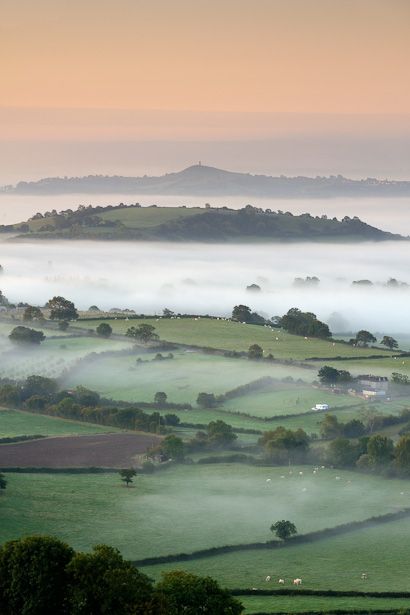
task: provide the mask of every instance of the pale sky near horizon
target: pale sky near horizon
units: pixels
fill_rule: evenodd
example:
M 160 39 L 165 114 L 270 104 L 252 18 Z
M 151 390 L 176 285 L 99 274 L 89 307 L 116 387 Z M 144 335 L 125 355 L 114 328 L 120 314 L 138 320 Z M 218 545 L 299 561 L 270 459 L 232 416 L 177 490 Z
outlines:
M 19 141 L 66 141 L 245 140 L 300 135 L 329 136 L 333 135 L 399 138 L 410 135 L 410 0 L 0 0 L 0 139 L 6 159 L 9 145 Z

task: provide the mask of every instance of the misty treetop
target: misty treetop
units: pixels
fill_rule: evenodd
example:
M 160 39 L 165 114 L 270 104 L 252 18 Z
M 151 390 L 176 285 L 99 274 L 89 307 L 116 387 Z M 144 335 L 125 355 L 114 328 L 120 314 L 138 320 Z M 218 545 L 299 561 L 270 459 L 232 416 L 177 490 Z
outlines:
M 332 336 L 328 325 L 318 320 L 315 314 L 310 312 L 303 312 L 297 308 L 291 308 L 280 320 L 280 324 L 287 332 L 298 335 L 315 337 L 320 338 L 327 339 Z

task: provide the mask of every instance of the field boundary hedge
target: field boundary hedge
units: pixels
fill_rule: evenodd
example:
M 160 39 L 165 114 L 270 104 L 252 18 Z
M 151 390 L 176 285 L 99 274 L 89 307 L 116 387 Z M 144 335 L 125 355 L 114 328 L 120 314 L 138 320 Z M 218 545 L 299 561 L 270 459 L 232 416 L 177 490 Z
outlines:
M 235 552 L 256 550 L 289 548 L 295 545 L 313 542 L 365 528 L 369 528 L 383 523 L 387 523 L 405 518 L 410 516 L 410 508 L 405 508 L 399 511 L 365 519 L 361 521 L 353 521 L 333 527 L 294 536 L 284 541 L 275 540 L 263 542 L 247 543 L 232 545 L 227 545 L 198 550 L 190 553 L 171 554 L 164 556 L 160 556 L 145 558 L 138 560 L 132 560 L 131 563 L 137 567 L 186 561 L 205 558 Z
M 294 596 L 301 595 L 306 596 L 329 597 L 348 597 L 387 598 L 410 598 L 410 591 L 405 591 L 392 592 L 386 591 L 381 591 L 337 590 L 326 590 L 300 589 L 283 588 L 279 589 L 263 589 L 239 588 L 229 589 L 229 591 L 232 595 L 237 596 Z
M 294 615 L 374 615 L 397 615 L 399 612 L 403 615 L 410 613 L 410 610 L 405 610 L 401 609 L 398 612 L 397 607 L 393 609 L 378 609 L 380 608 L 372 609 L 367 608 L 365 609 L 353 610 L 348 608 L 346 609 L 334 609 L 323 611 L 324 610 L 316 611 L 297 611 Z M 252 615 L 290 615 L 288 610 L 284 611 L 263 611 L 253 612 Z

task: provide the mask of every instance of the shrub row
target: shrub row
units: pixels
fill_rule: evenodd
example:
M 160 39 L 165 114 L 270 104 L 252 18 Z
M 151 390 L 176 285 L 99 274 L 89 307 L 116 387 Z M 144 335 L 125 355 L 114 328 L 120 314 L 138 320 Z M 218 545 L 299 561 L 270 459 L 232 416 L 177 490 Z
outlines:
M 200 550 L 189 553 L 170 554 L 166 556 L 162 556 L 147 558 L 131 562 L 136 566 L 144 566 L 194 560 L 229 553 L 241 551 L 284 548 L 299 544 L 313 542 L 326 538 L 373 526 L 378 524 L 385 523 L 401 519 L 410 516 L 410 507 L 403 510 L 379 516 L 369 518 L 362 521 L 355 521 L 329 528 L 305 534 L 296 535 L 282 542 L 276 540 L 263 542 L 247 543 L 232 545 L 227 545 Z
M 47 437 L 46 436 L 38 434 L 34 434 L 32 435 L 23 435 L 8 437 L 4 437 L 0 438 L 0 445 L 3 444 L 7 444 L 21 442 L 29 440 L 34 440 L 39 439 Z
M 345 590 L 323 590 L 283 588 L 277 589 L 264 589 L 236 588 L 230 590 L 230 594 L 237 596 L 249 596 L 253 595 L 268 596 L 294 596 L 299 595 L 325 597 L 356 597 L 389 598 L 410 598 L 410 592 L 406 591 L 393 592 L 385 591 L 367 591 Z

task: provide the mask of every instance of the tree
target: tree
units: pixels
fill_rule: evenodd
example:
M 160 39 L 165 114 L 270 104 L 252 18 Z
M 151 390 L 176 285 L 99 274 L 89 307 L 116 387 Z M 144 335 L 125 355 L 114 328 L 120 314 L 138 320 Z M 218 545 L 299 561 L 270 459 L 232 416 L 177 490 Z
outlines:
M 176 461 L 183 461 L 185 453 L 184 448 L 184 444 L 181 438 L 171 434 L 165 437 L 160 446 L 161 452 L 165 455 L 167 459 L 172 459 Z
M 153 595 L 153 589 L 150 579 L 144 574 L 140 572 L 129 562 L 125 561 L 118 550 L 106 545 L 96 545 L 90 553 L 76 553 L 67 567 L 67 571 L 71 589 L 69 599 L 70 615 L 99 615 L 108 614 L 135 615 L 144 615 L 155 612 L 151 610 Z
M 357 346 L 366 347 L 371 343 L 376 343 L 377 339 L 368 331 L 364 330 L 359 330 L 356 335 L 355 340 Z
M 323 438 L 335 438 L 341 435 L 342 429 L 342 425 L 338 421 L 337 417 L 333 415 L 326 414 L 324 418 L 319 425 L 320 433 Z
M 398 348 L 398 344 L 397 340 L 390 336 L 384 336 L 381 341 L 380 343 L 385 346 L 391 350 Z
M 211 393 L 202 392 L 198 394 L 197 401 L 198 406 L 202 408 L 211 408 L 216 406 L 217 404 L 216 398 L 214 394 L 212 393 Z
M 57 382 L 53 379 L 36 375 L 32 375 L 34 376 L 30 376 L 26 379 L 22 388 L 22 398 L 25 400 L 34 395 L 38 395 L 46 397 L 51 399 L 56 392 L 58 388 Z
M 101 323 L 97 326 L 96 331 L 97 335 L 104 338 L 108 338 L 111 336 L 112 332 L 112 327 L 107 323 Z
M 23 320 L 26 321 L 30 321 L 35 320 L 44 321 L 44 316 L 40 308 L 39 307 L 31 306 L 27 306 L 23 314 Z
M 249 347 L 248 352 L 248 357 L 249 359 L 258 360 L 263 358 L 263 351 L 262 347 L 257 344 L 254 344 Z
M 284 541 L 288 539 L 293 535 L 297 534 L 297 530 L 295 525 L 291 522 L 287 520 L 280 520 L 270 526 L 270 531 L 275 534 L 277 538 Z
M 399 440 L 395 448 L 394 453 L 395 459 L 395 463 L 400 472 L 406 476 L 410 476 L 410 435 L 403 435 Z
M 352 377 L 350 373 L 346 370 L 339 370 L 335 368 L 325 365 L 318 371 L 318 375 L 319 379 L 322 384 L 328 384 L 345 383 L 351 381 Z
M 120 470 L 119 474 L 122 481 L 125 482 L 128 488 L 129 484 L 133 483 L 133 479 L 136 475 L 137 474 L 135 470 L 136 469 L 131 468 L 129 469 L 124 469 Z
M 7 485 L 7 481 L 4 475 L 5 474 L 0 473 L 0 490 L 5 490 Z
M 133 326 L 128 329 L 125 336 L 131 337 L 145 343 L 159 339 L 158 333 L 155 333 L 155 327 L 151 325 L 147 324 L 141 324 L 137 327 Z
M 236 320 L 236 321 L 248 323 L 251 319 L 251 311 L 249 307 L 245 305 L 239 304 L 241 305 L 234 306 L 232 313 L 232 320 Z
M 56 296 L 48 301 L 47 306 L 50 310 L 50 318 L 53 320 L 64 320 L 69 321 L 78 319 L 78 313 L 75 307 L 74 303 L 60 296 Z
M 8 337 L 14 343 L 21 345 L 39 345 L 45 338 L 45 334 L 41 331 L 37 331 L 33 329 L 19 325 L 12 330 Z
M 221 588 L 215 580 L 209 577 L 201 577 L 182 571 L 172 571 L 163 575 L 161 580 L 156 585 L 155 592 L 164 609 L 162 612 L 167 615 L 196 615 L 200 613 L 204 615 L 241 615 L 243 608 L 242 604 L 230 595 L 228 591 Z
M 228 446 L 234 442 L 237 438 L 237 435 L 233 431 L 232 426 L 227 424 L 221 420 L 212 421 L 208 424 L 207 428 L 207 432 L 208 440 L 209 445 L 216 447 L 221 447 Z
M 276 463 L 301 462 L 304 460 L 309 448 L 309 438 L 305 431 L 301 429 L 293 431 L 280 426 L 274 430 L 265 431 L 257 443 L 263 447 L 266 455 L 271 461 Z
M 395 384 L 406 385 L 410 384 L 410 380 L 408 376 L 408 375 L 395 372 L 393 372 L 391 376 L 391 379 Z
M 241 305 L 234 306 L 232 313 L 232 320 L 244 323 L 252 324 L 261 325 L 265 324 L 265 318 L 264 318 L 255 312 L 251 312 L 250 308 L 248 306 L 240 304 Z
M 326 452 L 328 463 L 337 467 L 353 467 L 359 456 L 358 446 L 351 443 L 347 438 L 339 437 L 332 441 L 329 445 Z
M 308 336 L 326 339 L 332 336 L 328 325 L 318 320 L 315 314 L 310 312 L 303 312 L 297 308 L 292 308 L 281 318 L 280 323 L 283 328 L 290 333 L 298 335 Z
M 159 406 L 164 406 L 167 402 L 167 395 L 165 392 L 159 391 L 160 392 L 156 392 L 154 396 L 154 403 Z
M 45 536 L 34 536 L 7 542 L 0 549 L 0 610 L 3 615 L 15 615 L 19 614 L 34 615 L 54 615 L 67 613 L 66 606 L 68 583 L 68 577 L 66 569 L 74 553 L 69 546 L 57 539 Z
M 367 443 L 367 451 L 369 462 L 370 464 L 375 466 L 386 465 L 390 463 L 393 458 L 393 454 L 394 446 L 392 440 L 384 436 L 378 434 L 370 437 Z
M 358 419 L 353 419 L 342 425 L 343 431 L 343 435 L 348 438 L 357 438 L 361 437 L 365 434 L 366 430 L 365 425 Z

